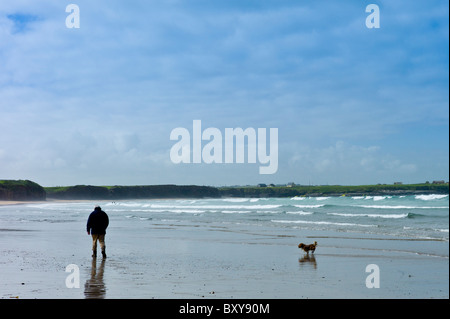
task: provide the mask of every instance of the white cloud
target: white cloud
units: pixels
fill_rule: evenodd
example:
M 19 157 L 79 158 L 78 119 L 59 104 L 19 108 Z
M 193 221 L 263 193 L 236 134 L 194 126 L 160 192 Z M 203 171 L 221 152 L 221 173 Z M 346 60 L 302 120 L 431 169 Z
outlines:
M 382 147 L 376 146 L 364 146 L 351 145 L 342 141 L 338 141 L 337 143 L 326 148 L 303 146 L 296 147 L 297 151 L 290 155 L 289 162 L 289 170 L 300 172 L 296 175 L 300 183 L 307 183 L 310 179 L 314 177 L 314 182 L 318 184 L 325 183 L 356 184 L 360 184 L 367 180 L 370 183 L 380 183 L 385 182 L 389 183 L 404 178 L 408 178 L 417 172 L 418 166 L 414 163 L 402 161 L 383 151 Z

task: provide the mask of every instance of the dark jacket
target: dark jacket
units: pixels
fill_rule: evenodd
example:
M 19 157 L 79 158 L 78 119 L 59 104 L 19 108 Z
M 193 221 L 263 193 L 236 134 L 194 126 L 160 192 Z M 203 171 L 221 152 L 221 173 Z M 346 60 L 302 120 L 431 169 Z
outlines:
M 106 234 L 106 230 L 109 224 L 109 219 L 107 214 L 103 211 L 102 211 L 100 207 L 96 207 L 95 209 L 90 215 L 87 222 L 87 232 L 89 232 L 92 234 Z

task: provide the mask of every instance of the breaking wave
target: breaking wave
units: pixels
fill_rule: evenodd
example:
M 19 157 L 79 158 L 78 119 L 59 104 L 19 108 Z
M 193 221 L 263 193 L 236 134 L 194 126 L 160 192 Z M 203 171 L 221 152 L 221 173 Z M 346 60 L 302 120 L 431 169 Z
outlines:
M 409 217 L 410 214 L 408 213 L 396 214 L 363 214 L 345 213 L 326 213 L 329 215 L 339 216 L 346 217 L 363 217 L 378 218 L 397 219 L 401 218 L 405 218 Z

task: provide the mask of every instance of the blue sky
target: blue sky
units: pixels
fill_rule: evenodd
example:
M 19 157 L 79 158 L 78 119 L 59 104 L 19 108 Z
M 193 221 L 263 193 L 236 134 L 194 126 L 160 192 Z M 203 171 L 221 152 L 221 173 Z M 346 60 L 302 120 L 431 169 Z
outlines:
M 45 186 L 85 184 L 100 185 L 176 184 L 239 185 L 262 183 L 336 184 L 408 183 L 448 179 L 449 143 L 449 68 L 448 1 L 306 1 L 262 0 L 256 1 L 202 0 L 138 1 L 81 1 L 19 0 L 0 4 L 0 179 L 31 179 Z M 272 175 L 259 175 L 259 164 L 173 164 L 169 155 L 174 142 L 169 139 L 172 129 L 184 127 L 191 131 L 193 120 L 201 120 L 203 128 L 278 128 L 278 171 Z M 372 2 L 380 7 L 380 29 L 367 29 L 365 8 Z M 76 3 L 80 9 L 80 29 L 66 29 L 66 5 Z

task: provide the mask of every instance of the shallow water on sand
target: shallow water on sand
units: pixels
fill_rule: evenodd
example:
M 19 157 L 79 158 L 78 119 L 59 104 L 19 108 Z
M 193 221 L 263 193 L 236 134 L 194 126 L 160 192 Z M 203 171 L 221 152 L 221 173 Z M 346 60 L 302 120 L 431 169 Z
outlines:
M 426 197 L 416 196 L 373 198 L 218 199 L 186 200 L 149 200 L 110 202 L 53 202 L 8 206 L 0 206 L 0 297 L 6 298 L 291 298 L 448 298 L 448 196 L 430 196 Z M 106 234 L 107 260 L 90 258 L 90 238 L 85 231 L 86 218 L 95 204 L 100 204 L 110 217 L 110 226 Z M 377 264 L 380 270 L 380 288 L 370 289 L 366 287 L 366 267 L 370 264 Z M 67 265 L 76 265 L 79 270 L 79 288 L 68 288 L 65 281 L 73 272 L 66 272 Z M 319 243 L 315 254 L 306 255 L 297 248 L 298 242 L 313 243 Z

